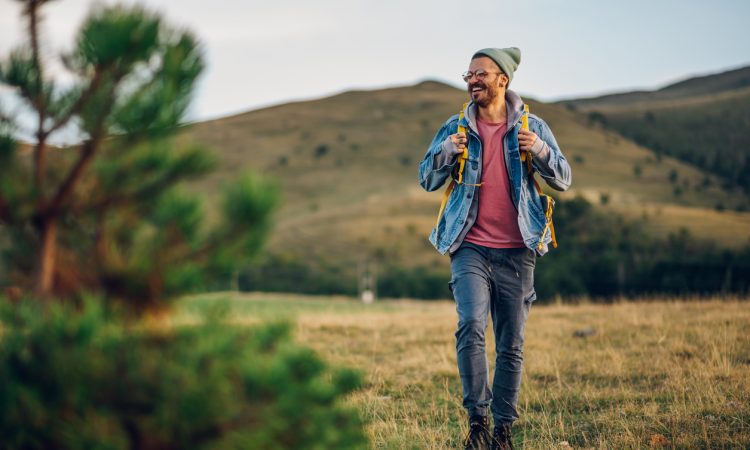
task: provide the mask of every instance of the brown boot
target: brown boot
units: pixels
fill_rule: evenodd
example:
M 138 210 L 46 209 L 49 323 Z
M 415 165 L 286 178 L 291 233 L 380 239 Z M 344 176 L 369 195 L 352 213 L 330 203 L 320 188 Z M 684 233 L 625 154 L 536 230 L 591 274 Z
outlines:
M 464 439 L 465 450 L 491 450 L 491 439 L 489 425 L 489 416 L 471 416 L 469 423 L 469 432 L 465 440 Z
M 512 442 L 512 428 L 510 423 L 501 423 L 495 425 L 493 434 L 491 450 L 515 450 Z

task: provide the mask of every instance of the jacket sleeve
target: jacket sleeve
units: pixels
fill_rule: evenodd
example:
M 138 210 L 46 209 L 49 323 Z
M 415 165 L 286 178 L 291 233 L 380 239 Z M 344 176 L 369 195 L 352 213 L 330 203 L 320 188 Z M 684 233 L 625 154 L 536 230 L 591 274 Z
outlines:
M 547 158 L 533 158 L 532 161 L 534 167 L 549 186 L 559 191 L 565 191 L 570 187 L 572 180 L 572 174 L 571 169 L 566 159 L 562 153 L 549 126 L 542 120 L 535 116 L 529 116 L 534 118 L 536 126 L 534 131 L 543 142 L 546 148 L 542 150 L 542 154 L 547 153 Z
M 424 157 L 419 166 L 419 181 L 421 186 L 427 191 L 433 191 L 439 189 L 449 177 L 456 162 L 456 155 L 453 150 L 453 145 L 449 138 L 451 134 L 455 133 L 456 128 L 456 122 L 451 118 L 442 126 L 435 136 Z

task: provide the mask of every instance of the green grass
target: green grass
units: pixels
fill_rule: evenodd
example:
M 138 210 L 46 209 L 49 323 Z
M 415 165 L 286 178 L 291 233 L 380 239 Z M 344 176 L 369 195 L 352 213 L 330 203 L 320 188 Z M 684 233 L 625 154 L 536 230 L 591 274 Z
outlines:
M 672 301 L 667 299 L 607 305 L 534 305 L 527 325 L 524 370 L 519 407 L 521 418 L 516 425 L 516 445 L 525 449 L 573 448 L 747 448 L 750 443 L 750 311 L 740 299 L 716 299 L 708 301 Z M 453 302 L 394 301 L 365 305 L 350 299 L 277 295 L 243 295 L 227 293 L 185 299 L 174 317 L 176 324 L 197 320 L 198 313 L 220 303 L 231 309 L 233 321 L 249 324 L 284 317 L 296 323 L 296 340 L 312 347 L 332 363 L 356 367 L 364 372 L 367 386 L 348 400 L 366 416 L 373 449 L 435 449 L 458 448 L 466 429 L 456 365 L 454 331 L 456 319 Z M 576 338 L 573 331 L 593 326 L 597 333 L 589 338 Z M 488 331 L 488 349 L 494 346 Z
M 288 294 L 265 294 L 255 293 L 251 295 L 247 295 L 232 293 L 218 293 L 216 294 L 204 294 L 187 298 L 182 302 L 180 310 L 188 317 L 198 317 L 214 308 L 230 311 L 232 316 L 244 320 L 293 320 L 302 315 L 339 314 L 347 313 L 388 312 L 394 312 L 399 310 L 400 302 L 382 302 L 372 305 L 367 305 L 354 301 L 348 297 L 315 296 Z

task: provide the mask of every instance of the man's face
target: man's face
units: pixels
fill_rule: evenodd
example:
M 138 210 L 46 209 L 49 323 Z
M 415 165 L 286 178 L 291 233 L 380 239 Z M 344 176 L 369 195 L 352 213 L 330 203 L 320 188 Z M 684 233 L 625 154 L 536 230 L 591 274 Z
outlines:
M 467 82 L 467 89 L 471 97 L 472 101 L 481 107 L 485 107 L 491 104 L 501 93 L 504 95 L 507 78 L 499 69 L 495 62 L 487 57 L 479 57 L 471 61 L 468 72 L 475 74 L 484 72 L 487 75 L 482 79 L 474 75 Z

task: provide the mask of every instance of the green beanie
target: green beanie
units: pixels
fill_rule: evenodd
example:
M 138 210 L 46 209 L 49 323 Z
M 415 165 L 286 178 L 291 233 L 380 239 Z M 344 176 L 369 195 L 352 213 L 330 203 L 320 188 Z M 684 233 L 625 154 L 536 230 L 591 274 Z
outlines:
M 509 78 L 509 83 L 512 81 L 514 72 L 520 63 L 521 59 L 521 52 L 519 48 L 514 47 L 500 49 L 496 48 L 486 48 L 478 51 L 473 55 L 472 59 L 482 56 L 490 57 Z

